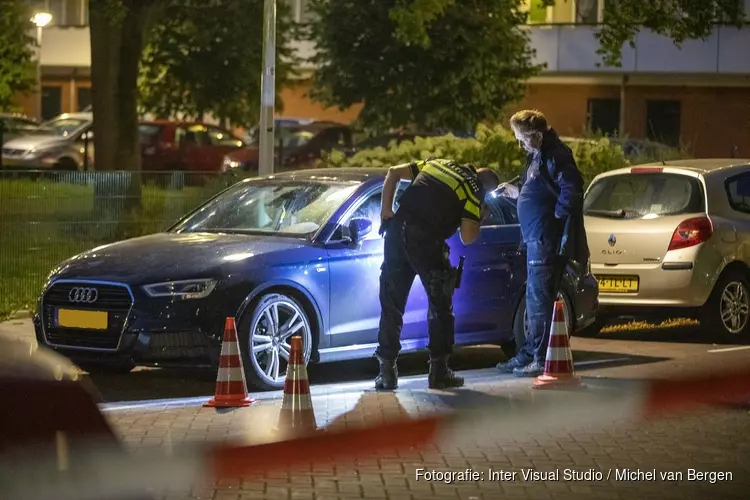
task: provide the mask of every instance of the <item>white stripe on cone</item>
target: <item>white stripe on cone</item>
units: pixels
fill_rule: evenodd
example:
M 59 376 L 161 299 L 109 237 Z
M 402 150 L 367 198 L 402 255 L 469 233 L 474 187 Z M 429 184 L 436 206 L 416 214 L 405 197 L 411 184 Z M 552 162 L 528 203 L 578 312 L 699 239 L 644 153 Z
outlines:
M 226 342 L 223 342 L 221 352 L 221 356 L 239 356 L 239 351 L 238 346 L 236 341 L 230 341 Z
M 570 352 L 569 348 L 557 347 L 549 347 L 547 352 L 548 352 L 546 360 L 551 361 L 565 361 L 569 360 L 569 356 Z
M 308 380 L 308 376 L 306 370 L 301 368 L 303 367 L 299 365 L 290 365 L 293 376 L 290 380 Z
M 285 409 L 290 411 L 293 410 L 313 410 L 311 398 L 309 394 L 294 395 L 285 393 L 283 397 L 282 406 L 282 412 Z
M 217 378 L 219 382 L 224 382 L 239 381 L 244 380 L 244 373 L 240 367 L 232 367 L 228 368 L 220 368 L 218 373 Z

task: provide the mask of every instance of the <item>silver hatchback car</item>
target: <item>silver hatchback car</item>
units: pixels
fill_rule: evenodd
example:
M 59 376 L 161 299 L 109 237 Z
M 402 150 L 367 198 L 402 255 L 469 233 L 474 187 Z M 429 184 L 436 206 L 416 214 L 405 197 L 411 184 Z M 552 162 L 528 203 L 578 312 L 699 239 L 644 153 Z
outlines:
M 600 325 L 615 315 L 659 318 L 689 317 L 700 320 L 702 328 L 719 338 L 735 338 L 746 335 L 750 330 L 750 161 L 731 158 L 669 161 L 614 170 L 596 176 L 586 191 L 584 202 L 585 223 L 590 250 L 592 271 L 599 283 Z

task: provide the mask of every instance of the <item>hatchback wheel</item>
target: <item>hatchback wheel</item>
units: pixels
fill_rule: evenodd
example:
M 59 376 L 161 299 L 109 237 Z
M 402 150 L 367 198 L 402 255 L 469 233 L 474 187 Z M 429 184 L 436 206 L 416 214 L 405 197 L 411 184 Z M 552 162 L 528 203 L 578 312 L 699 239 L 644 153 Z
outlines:
M 251 316 L 240 324 L 239 338 L 243 355 L 243 363 L 250 383 L 259 389 L 272 390 L 283 388 L 291 349 L 291 337 L 301 336 L 305 362 L 309 361 L 312 342 L 311 327 L 303 306 L 293 297 L 283 294 L 274 293 L 263 296 L 256 304 Z
M 528 320 L 526 312 L 526 299 L 524 294 L 519 303 L 515 316 L 513 327 L 514 342 L 509 343 L 502 346 L 503 351 L 506 356 L 510 358 L 516 355 L 525 343 L 528 336 Z M 570 302 L 565 293 L 559 293 L 558 300 L 562 301 L 565 319 L 569 336 L 572 332 L 573 324 L 574 324 Z
M 744 274 L 739 272 L 729 272 L 719 280 L 705 306 L 701 319 L 702 326 L 711 334 L 727 340 L 738 340 L 750 331 L 750 286 Z

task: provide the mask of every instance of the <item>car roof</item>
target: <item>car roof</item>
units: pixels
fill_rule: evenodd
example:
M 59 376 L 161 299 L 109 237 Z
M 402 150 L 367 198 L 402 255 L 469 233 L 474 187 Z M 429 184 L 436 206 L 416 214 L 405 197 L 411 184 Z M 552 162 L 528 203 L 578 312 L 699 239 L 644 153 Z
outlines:
M 51 119 L 46 121 L 50 121 L 60 119 L 70 119 L 68 118 L 76 119 L 89 120 L 89 121 L 93 120 L 93 113 L 89 112 L 77 112 L 73 113 L 64 113 L 60 115 L 56 116 Z
M 387 167 L 379 168 L 368 167 L 366 168 L 351 167 L 347 168 L 325 168 L 307 169 L 276 174 L 259 178 L 263 179 L 267 179 L 271 178 L 284 179 L 310 180 L 321 179 L 333 180 L 345 182 L 364 182 L 368 180 L 384 177 L 387 171 Z
M 654 162 L 616 169 L 602 173 L 601 177 L 629 173 L 634 168 L 662 168 L 669 172 L 677 172 L 682 171 L 689 172 L 696 175 L 705 175 L 719 172 L 736 167 L 750 166 L 750 159 L 734 158 L 706 158 L 702 159 L 684 159 Z

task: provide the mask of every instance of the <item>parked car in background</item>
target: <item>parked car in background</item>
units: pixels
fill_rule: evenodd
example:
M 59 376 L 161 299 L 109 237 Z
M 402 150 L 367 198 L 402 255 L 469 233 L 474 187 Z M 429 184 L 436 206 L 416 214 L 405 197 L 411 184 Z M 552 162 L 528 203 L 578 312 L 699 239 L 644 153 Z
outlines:
M 21 136 L 6 142 L 2 146 L 2 160 L 3 168 L 18 169 L 38 169 L 68 171 L 75 171 L 93 167 L 94 152 L 93 133 L 93 115 L 89 113 L 71 113 L 61 115 L 49 121 L 43 123 L 30 134 Z
M 75 361 L 87 371 L 128 371 L 136 365 L 218 366 L 226 317 L 236 317 L 240 347 L 249 382 L 261 389 L 283 388 L 292 335 L 301 336 L 306 360 L 322 362 L 371 357 L 376 347 L 380 307 L 378 295 L 384 240 L 378 233 L 385 169 L 345 168 L 304 170 L 244 180 L 217 195 L 164 232 L 98 247 L 63 262 L 50 274 L 41 294 L 34 320 L 38 341 Z M 462 255 L 466 257 L 462 285 L 455 293 L 456 340 L 459 345 L 499 343 L 510 356 L 525 338 L 525 255 L 519 250 L 520 232 L 514 202 L 498 197 L 489 201 L 490 212 L 477 242 L 464 247 L 457 234 L 449 240 L 454 266 Z M 583 330 L 596 319 L 597 285 L 592 274 L 569 267 L 560 292 L 571 332 Z M 418 278 L 407 305 L 401 339 L 405 352 L 425 348 L 428 342 L 425 324 L 429 303 Z M 397 199 L 409 185 L 404 180 L 397 189 Z
M 11 113 L 0 113 L 0 144 L 3 144 L 8 141 L 20 136 L 27 135 L 34 132 L 38 128 L 39 124 L 37 121 L 24 115 Z
M 275 134 L 275 165 L 281 165 L 281 169 L 302 169 L 312 167 L 316 160 L 320 159 L 322 153 L 338 150 L 350 155 L 353 150 L 353 131 L 349 126 L 334 122 L 322 121 L 317 121 L 304 125 L 282 126 Z M 250 171 L 258 171 L 259 151 L 259 142 L 255 142 L 246 147 L 232 152 L 224 158 L 224 170 L 239 169 Z
M 157 120 L 140 122 L 139 129 L 142 158 L 142 170 L 147 171 L 173 171 L 218 172 L 223 170 L 223 159 L 225 155 L 244 146 L 244 142 L 230 131 L 215 125 L 192 122 Z
M 274 120 L 275 131 L 279 131 L 284 128 L 307 125 L 315 121 L 314 119 L 308 118 L 282 117 L 276 117 Z M 257 144 L 259 139 L 260 124 L 247 130 L 243 141 L 247 144 Z
M 584 213 L 593 271 L 599 283 L 600 316 L 603 322 L 614 316 L 691 317 L 699 319 L 706 331 L 720 338 L 738 338 L 750 333 L 750 160 L 732 159 L 701 159 L 653 163 L 609 171 L 596 176 L 585 194 Z

